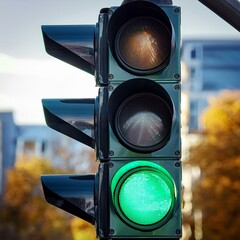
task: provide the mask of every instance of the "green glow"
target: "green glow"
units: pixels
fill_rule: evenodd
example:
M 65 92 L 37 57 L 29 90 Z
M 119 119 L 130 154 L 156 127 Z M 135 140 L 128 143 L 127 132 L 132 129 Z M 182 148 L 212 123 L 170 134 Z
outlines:
M 116 209 L 121 212 L 126 218 L 135 223 L 141 225 L 150 225 L 160 222 L 171 210 L 175 201 L 175 189 L 174 182 L 170 174 L 162 167 L 156 163 L 144 161 L 135 161 L 125 165 L 117 171 L 113 178 L 111 187 L 113 200 L 114 200 Z

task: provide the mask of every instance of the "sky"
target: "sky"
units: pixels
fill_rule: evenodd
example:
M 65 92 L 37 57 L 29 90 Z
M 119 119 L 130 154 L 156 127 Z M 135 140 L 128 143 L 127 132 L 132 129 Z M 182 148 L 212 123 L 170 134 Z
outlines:
M 13 111 L 14 115 L 14 119 L 17 124 L 44 124 L 44 117 L 41 102 L 41 98 L 96 98 L 98 89 L 95 86 L 95 81 L 94 76 L 84 72 L 47 54 L 44 47 L 41 29 L 41 25 L 67 25 L 95 24 L 98 20 L 98 15 L 101 8 L 114 6 L 118 6 L 123 2 L 119 0 L 56 0 L 0 0 L 0 30 L 1 34 L 0 41 L 0 111 Z M 182 39 L 196 38 L 213 39 L 240 39 L 240 33 L 196 0 L 173 0 L 174 5 L 180 6 L 182 13 L 181 31 Z

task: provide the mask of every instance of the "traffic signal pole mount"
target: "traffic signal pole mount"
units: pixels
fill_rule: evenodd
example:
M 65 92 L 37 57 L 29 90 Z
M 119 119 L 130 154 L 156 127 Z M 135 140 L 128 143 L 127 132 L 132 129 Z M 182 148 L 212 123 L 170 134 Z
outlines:
M 239 31 L 240 31 L 240 1 L 238 0 L 199 0 L 199 1 L 222 18 L 236 29 Z
M 96 83 L 99 88 L 98 96 L 94 99 L 46 99 L 42 100 L 46 122 L 48 126 L 96 150 L 96 158 L 99 162 L 99 168 L 97 173 L 84 175 L 45 175 L 41 177 L 45 198 L 51 204 L 91 223 L 96 226 L 96 236 L 101 239 L 113 239 L 117 240 L 126 239 L 166 239 L 179 240 L 182 233 L 181 194 L 181 168 L 180 106 L 181 86 L 180 59 L 180 8 L 172 5 L 171 1 L 123 1 L 122 6 L 105 8 L 100 11 L 97 25 L 43 26 L 42 29 L 46 51 L 53 56 L 95 76 Z

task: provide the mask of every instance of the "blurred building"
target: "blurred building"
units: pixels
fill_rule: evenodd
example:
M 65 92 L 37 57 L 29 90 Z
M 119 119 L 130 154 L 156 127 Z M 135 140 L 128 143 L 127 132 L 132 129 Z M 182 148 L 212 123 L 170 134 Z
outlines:
M 182 45 L 182 91 L 182 147 L 183 153 L 182 157 L 183 163 L 183 184 L 184 188 L 183 195 L 184 203 L 183 214 L 186 219 L 192 219 L 194 229 L 191 229 L 189 224 L 183 224 L 183 235 L 182 240 L 187 240 L 194 235 L 195 239 L 202 240 L 202 214 L 201 209 L 196 209 L 192 204 L 192 189 L 194 182 L 198 180 L 201 174 L 201 170 L 197 167 L 193 167 L 187 163 L 189 152 L 189 148 L 199 140 L 199 134 L 203 129 L 203 124 L 201 121 L 201 115 L 208 106 L 210 97 L 216 97 L 221 91 L 232 90 L 240 90 L 240 40 L 183 40 Z
M 50 159 L 55 166 L 71 163 L 73 166 L 80 167 L 82 171 L 86 171 L 89 166 L 90 165 L 86 162 L 89 161 L 89 156 L 84 154 L 83 159 L 79 157 L 83 154 L 83 145 L 80 143 L 70 138 L 51 129 L 45 125 L 15 125 L 12 112 L 0 112 L 0 196 L 2 195 L 6 178 L 6 170 L 14 166 L 15 160 L 22 157 L 36 157 Z
M 229 90 L 240 89 L 240 40 L 183 40 L 182 45 L 182 61 L 186 67 L 187 71 L 184 77 L 183 88 L 183 92 L 188 96 L 188 111 L 189 115 L 188 120 L 188 125 L 189 133 L 197 132 L 203 128 L 199 117 L 208 105 L 209 97 L 218 95 L 222 90 Z
M 0 196 L 1 196 L 3 188 L 5 181 L 5 169 L 9 168 L 9 167 L 13 166 L 15 158 L 15 151 L 16 143 L 17 129 L 16 125 L 14 123 L 13 116 L 11 112 L 4 112 L 0 113 Z

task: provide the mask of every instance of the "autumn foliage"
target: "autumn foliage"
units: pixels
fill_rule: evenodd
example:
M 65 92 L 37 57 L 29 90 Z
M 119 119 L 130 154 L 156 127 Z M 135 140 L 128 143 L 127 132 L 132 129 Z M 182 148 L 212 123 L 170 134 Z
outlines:
M 74 217 L 71 215 L 59 209 L 48 204 L 45 200 L 40 180 L 40 176 L 43 174 L 47 174 L 62 173 L 68 169 L 54 168 L 49 160 L 30 157 L 25 157 L 17 160 L 15 166 L 7 171 L 7 181 L 4 194 L 0 206 L 0 239 L 3 240 L 39 240 L 51 240 L 55 239 L 62 240 L 87 240 L 96 239 L 94 226 Z
M 193 165 L 201 167 L 201 176 L 194 188 L 194 192 L 193 199 L 194 209 L 199 209 L 202 213 L 202 239 L 207 240 L 214 240 L 239 239 L 240 213 L 240 206 L 239 202 L 240 198 L 240 91 L 234 92 L 225 92 L 217 98 L 212 100 L 209 107 L 204 113 L 202 119 L 204 126 L 204 131 L 200 136 L 198 144 L 191 149 L 189 162 Z

